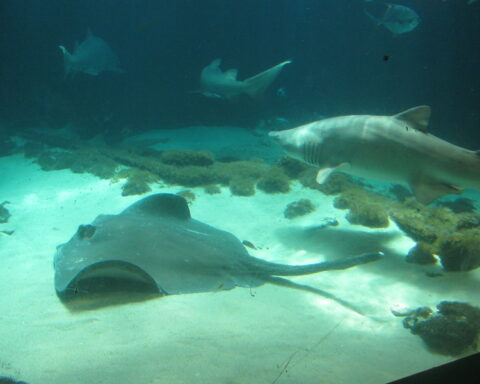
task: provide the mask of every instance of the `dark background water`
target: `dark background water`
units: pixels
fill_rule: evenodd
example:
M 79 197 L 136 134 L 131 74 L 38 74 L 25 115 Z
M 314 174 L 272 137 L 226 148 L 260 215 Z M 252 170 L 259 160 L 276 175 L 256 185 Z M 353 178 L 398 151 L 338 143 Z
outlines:
M 384 28 L 376 26 L 363 12 L 369 4 L 359 0 L 91 0 L 0 0 L 0 122 L 12 131 L 45 123 L 54 128 L 70 124 L 87 138 L 103 130 L 114 136 L 121 132 L 157 128 L 169 129 L 189 125 L 239 125 L 251 128 L 261 120 L 282 117 L 294 125 L 317 119 L 321 116 L 367 113 L 372 114 L 392 114 L 419 104 L 430 104 L 433 108 L 432 133 L 472 149 L 480 147 L 480 84 L 478 39 L 480 35 L 480 2 L 469 6 L 466 0 L 405 0 L 397 2 L 414 8 L 422 17 L 421 25 L 412 32 L 396 37 Z M 239 67 L 239 78 L 243 79 L 287 59 L 293 59 L 260 102 L 246 98 L 233 101 L 209 99 L 190 92 L 197 89 L 200 70 L 218 56 L 223 59 L 223 68 Z M 80 74 L 71 79 L 64 80 L 63 59 L 57 45 L 65 45 L 71 52 L 74 42 L 85 39 L 87 27 L 107 41 L 118 55 L 126 74 L 104 73 L 96 77 Z M 276 91 L 281 87 L 287 92 L 285 97 L 279 96 Z

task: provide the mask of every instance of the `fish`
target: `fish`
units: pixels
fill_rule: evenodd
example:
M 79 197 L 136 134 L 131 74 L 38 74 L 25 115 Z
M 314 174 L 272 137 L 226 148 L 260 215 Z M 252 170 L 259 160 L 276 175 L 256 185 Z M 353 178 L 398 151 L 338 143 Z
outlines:
M 232 234 L 192 218 L 186 199 L 178 195 L 158 193 L 148 196 L 134 203 L 117 215 L 99 215 L 91 224 L 79 226 L 78 230 L 68 242 L 58 246 L 54 257 L 55 289 L 61 300 L 67 302 L 83 291 L 93 293 L 107 281 L 132 281 L 144 284 L 158 296 L 230 290 L 236 287 L 254 288 L 268 282 L 274 284 L 331 296 L 323 291 L 277 277 L 303 275 L 326 271 L 344 269 L 378 260 L 384 255 L 379 251 L 352 257 L 306 265 L 289 265 L 273 263 L 251 256 L 239 239 Z
M 89 28 L 85 40 L 79 44 L 75 44 L 75 47 L 72 53 L 69 53 L 67 49 L 61 44 L 59 47 L 63 54 L 64 59 L 65 77 L 76 72 L 81 72 L 89 75 L 96 76 L 105 71 L 111 71 L 119 73 L 123 73 L 125 72 L 119 65 L 119 60 L 117 56 L 110 47 L 105 40 L 99 37 L 95 36 Z
M 386 3 L 386 9 L 382 16 L 378 18 L 374 16 L 366 10 L 363 12 L 378 25 L 382 25 L 396 36 L 402 34 L 412 31 L 417 28 L 420 23 L 420 17 L 416 11 L 411 8 L 401 5 Z
M 424 105 L 412 108 L 392 116 L 356 115 L 332 117 L 287 130 L 269 132 L 269 136 L 283 147 L 288 155 L 301 161 L 320 168 L 317 177 L 317 182 L 323 184 L 332 171 L 340 171 L 353 175 L 376 180 L 408 185 L 419 202 L 427 204 L 447 194 L 460 194 L 463 188 L 480 189 L 480 151 L 473 151 L 457 146 L 428 133 L 428 127 L 431 111 L 429 106 Z
M 288 60 L 276 65 L 275 66 L 245 80 L 237 80 L 238 70 L 233 68 L 226 71 L 220 70 L 221 59 L 215 59 L 201 71 L 200 82 L 201 89 L 199 92 L 205 96 L 213 98 L 228 99 L 233 99 L 245 93 L 254 99 L 260 97 L 279 75 L 285 65 L 290 64 L 292 60 Z

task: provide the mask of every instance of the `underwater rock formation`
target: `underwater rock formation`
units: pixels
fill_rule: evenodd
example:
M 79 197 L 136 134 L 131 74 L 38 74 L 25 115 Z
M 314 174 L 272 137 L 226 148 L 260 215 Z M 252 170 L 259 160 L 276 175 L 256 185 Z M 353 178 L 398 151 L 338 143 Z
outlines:
M 287 205 L 284 211 L 284 216 L 288 219 L 292 219 L 296 217 L 307 215 L 315 210 L 315 207 L 311 201 L 307 199 L 300 199 L 302 200 L 295 201 Z
M 480 308 L 475 307 L 467 303 L 443 301 L 437 305 L 437 313 L 423 313 L 421 317 L 416 310 L 403 320 L 405 328 L 410 329 L 413 334 L 419 335 L 428 347 L 434 352 L 446 355 L 457 356 L 472 349 L 476 349 L 476 344 L 480 331 Z

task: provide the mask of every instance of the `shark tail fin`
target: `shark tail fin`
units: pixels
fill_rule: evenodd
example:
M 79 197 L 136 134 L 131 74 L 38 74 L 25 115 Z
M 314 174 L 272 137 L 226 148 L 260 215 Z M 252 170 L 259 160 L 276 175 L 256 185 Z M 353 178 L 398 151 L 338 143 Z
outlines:
M 65 77 L 67 77 L 72 71 L 73 62 L 73 58 L 72 56 L 64 46 L 60 45 L 59 48 L 62 52 L 64 57 L 64 61 Z
M 263 93 L 273 82 L 277 78 L 284 66 L 291 63 L 291 61 L 287 60 L 254 76 L 249 78 L 244 81 L 245 85 L 245 92 L 250 96 L 254 98 L 260 97 Z

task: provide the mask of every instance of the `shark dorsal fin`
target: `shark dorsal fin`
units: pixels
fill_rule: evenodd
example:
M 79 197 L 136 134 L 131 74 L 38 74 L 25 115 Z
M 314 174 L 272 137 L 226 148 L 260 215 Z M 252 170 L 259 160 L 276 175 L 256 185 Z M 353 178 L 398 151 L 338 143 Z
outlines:
M 238 70 L 236 69 L 230 69 L 224 72 L 225 76 L 231 79 L 236 80 L 238 74 Z
M 424 105 L 420 106 L 414 107 L 393 116 L 393 118 L 403 121 L 407 123 L 413 128 L 421 131 L 428 134 L 428 125 L 431 113 L 431 107 Z
M 145 214 L 187 220 L 191 218 L 190 211 L 186 200 L 182 196 L 171 194 L 155 194 L 144 198 L 126 209 L 121 213 L 130 213 Z

